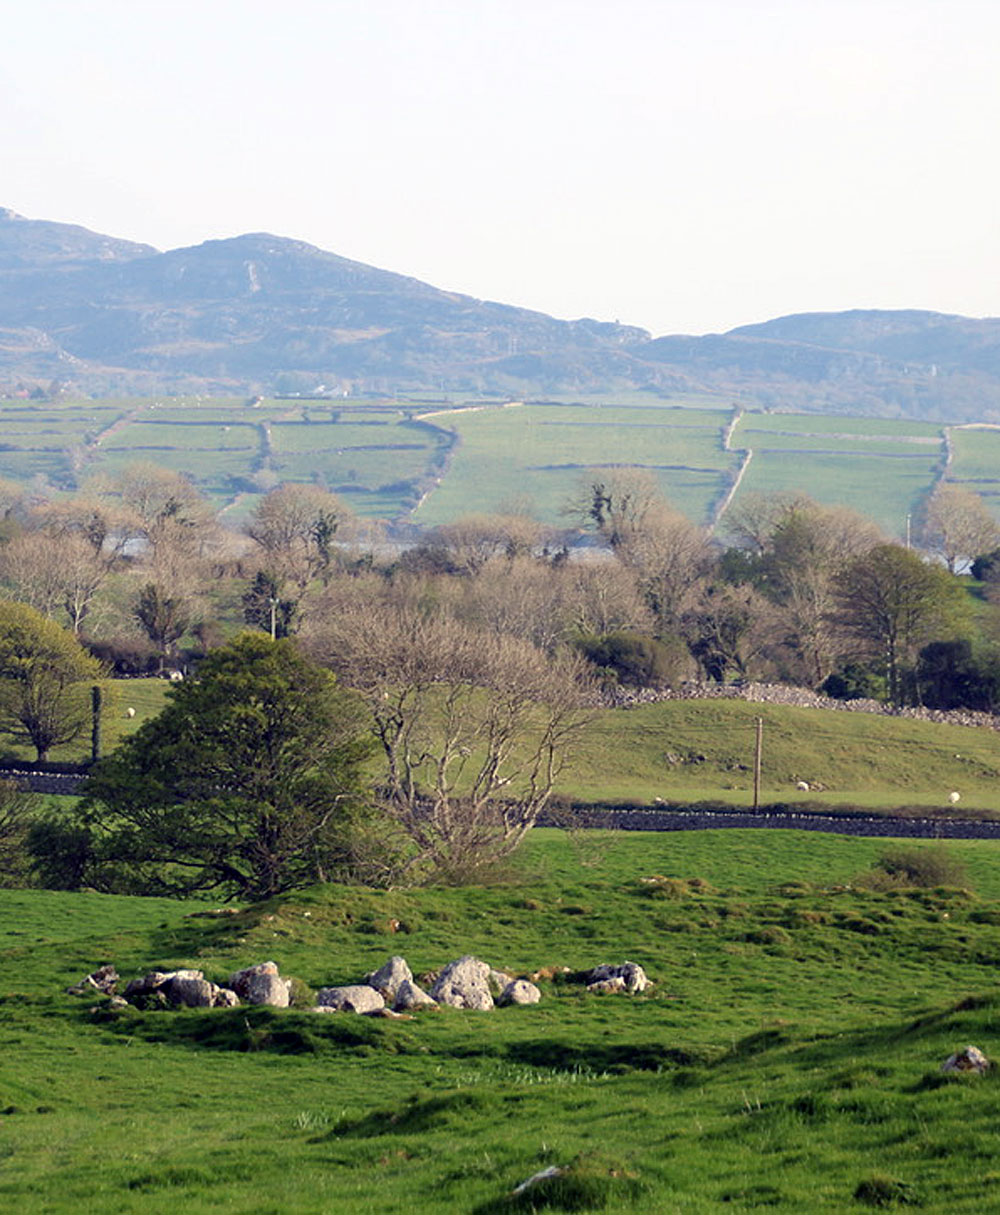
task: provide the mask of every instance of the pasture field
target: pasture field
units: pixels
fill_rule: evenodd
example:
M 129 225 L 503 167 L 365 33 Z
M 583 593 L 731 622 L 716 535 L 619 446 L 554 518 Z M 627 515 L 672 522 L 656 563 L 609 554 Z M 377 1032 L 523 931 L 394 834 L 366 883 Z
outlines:
M 544 522 L 565 527 L 571 521 L 565 510 L 587 469 L 634 465 L 652 471 L 668 499 L 697 523 L 711 522 L 733 483 L 746 449 L 755 453 L 738 492 L 804 491 L 822 502 L 849 503 L 897 536 L 940 476 L 944 455 L 943 429 L 933 424 L 896 419 L 748 412 L 741 415 L 726 450 L 725 435 L 734 415 L 730 401 L 693 396 L 668 400 L 639 392 L 512 405 L 495 402 L 460 403 L 430 399 L 317 401 L 297 399 L 131 398 L 118 401 L 0 402 L 0 475 L 51 492 L 73 492 L 94 474 L 145 459 L 190 476 L 221 510 L 235 505 L 234 516 L 248 512 L 243 499 L 280 480 L 315 482 L 337 491 L 361 516 L 443 524 L 463 514 L 528 507 Z M 1000 431 L 952 426 L 953 461 L 948 478 L 980 491 L 1000 510 Z
M 980 495 L 988 506 L 1000 517 L 1000 429 L 989 427 L 951 427 L 950 434 L 952 443 L 953 459 L 948 475 L 948 482 L 970 489 Z
M 872 891 L 857 882 L 888 845 L 884 842 L 790 831 L 677 833 L 534 833 L 506 882 L 488 887 L 385 892 L 329 885 L 215 917 L 207 904 L 60 892 L 0 890 L 0 1051 L 0 1202 L 27 1215 L 111 1209 L 129 1215 L 231 1211 L 240 1215 L 303 1215 L 603 1211 L 689 1215 L 729 1211 L 854 1212 L 912 1204 L 929 1215 L 977 1215 L 1000 1208 L 1000 1172 L 994 1167 L 998 1076 L 943 1076 L 940 1063 L 968 1043 L 1000 1055 L 996 960 L 1000 950 L 1000 869 L 997 843 L 951 844 L 948 856 L 968 868 L 959 886 Z M 358 981 L 392 954 L 403 954 L 418 975 L 466 952 L 516 973 L 567 966 L 572 973 L 540 981 L 542 1003 L 481 1013 L 445 1009 L 398 1021 L 265 1008 L 112 1013 L 101 997 L 70 997 L 63 990 L 101 962 L 114 962 L 124 980 L 156 967 L 196 966 L 214 980 L 267 957 L 311 987 Z M 641 963 L 655 983 L 644 996 L 587 994 L 578 975 L 598 963 L 627 959 Z M 516 1186 L 548 1166 L 566 1171 L 517 1195 Z
M 622 802 L 653 806 L 658 798 L 671 802 L 717 801 L 745 807 L 752 803 L 755 718 L 763 720 L 762 803 L 798 803 L 820 806 L 853 804 L 889 812 L 902 805 L 946 809 L 950 791 L 960 792 L 962 810 L 1000 813 L 1000 731 L 828 709 L 808 709 L 727 699 L 666 701 L 634 708 L 596 710 L 576 746 L 557 793 L 580 806 Z M 161 678 L 105 681 L 104 751 L 161 709 L 170 684 Z M 89 735 L 52 751 L 52 759 L 76 763 L 89 756 Z M 31 757 L 32 750 L 5 742 L 2 755 L 10 759 Z M 809 793 L 795 789 L 799 780 L 811 784 Z M 135 718 L 125 717 L 128 707 L 136 708 Z
M 739 456 L 724 450 L 721 437 L 732 411 L 668 407 L 576 406 L 547 404 L 475 409 L 437 417 L 438 424 L 454 428 L 459 438 L 443 482 L 415 513 L 415 521 L 430 524 L 441 523 L 471 509 L 484 512 L 501 510 L 513 500 L 530 503 L 536 515 L 547 522 L 567 525 L 566 506 L 579 496 L 581 481 L 590 469 L 610 469 L 627 464 L 652 472 L 671 503 L 698 522 L 706 522 L 739 467 Z
M 755 451 L 735 501 L 744 493 L 768 494 L 781 492 L 805 494 L 824 505 L 847 505 L 880 525 L 892 540 L 901 540 L 905 535 L 906 517 L 916 515 L 924 499 L 933 486 L 940 460 L 937 455 L 906 455 L 901 458 L 881 454 L 836 453 L 794 453 L 787 451 Z

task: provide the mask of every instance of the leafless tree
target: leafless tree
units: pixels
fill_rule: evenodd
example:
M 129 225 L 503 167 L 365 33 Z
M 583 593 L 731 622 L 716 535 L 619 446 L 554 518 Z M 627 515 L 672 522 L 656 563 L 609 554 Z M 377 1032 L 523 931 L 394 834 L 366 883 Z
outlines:
M 414 845 L 413 866 L 417 872 L 453 879 L 471 874 L 515 850 L 545 807 L 584 720 L 581 663 L 567 654 L 554 660 L 526 641 L 471 627 L 442 615 L 385 602 L 367 602 L 306 629 L 304 643 L 364 698 L 384 761 L 381 800 L 388 813 Z
M 334 538 L 342 533 L 351 513 L 336 496 L 315 486 L 287 483 L 268 493 L 254 510 L 246 532 L 260 548 L 267 571 L 280 579 L 291 580 L 301 592 L 317 577 L 327 577 L 334 566 Z
M 934 491 L 927 504 L 921 531 L 922 544 L 928 551 L 944 560 L 950 573 L 955 573 L 959 567 L 1000 546 L 1000 527 L 978 494 L 962 486 L 941 483 Z

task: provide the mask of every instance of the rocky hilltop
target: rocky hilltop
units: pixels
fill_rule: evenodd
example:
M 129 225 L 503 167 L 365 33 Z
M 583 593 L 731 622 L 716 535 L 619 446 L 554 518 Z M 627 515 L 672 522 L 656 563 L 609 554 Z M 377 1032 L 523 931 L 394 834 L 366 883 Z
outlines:
M 589 320 L 562 321 L 538 312 L 457 294 L 276 235 L 250 234 L 166 252 L 65 224 L 33 220 L 0 209 L 0 391 L 61 387 L 97 394 L 163 392 L 340 394 L 433 391 L 530 397 L 643 389 L 667 396 L 705 392 L 756 407 L 964 420 L 1000 416 L 1000 319 L 979 320 L 920 311 L 803 314 L 747 326 L 719 335 L 653 337 L 641 328 Z

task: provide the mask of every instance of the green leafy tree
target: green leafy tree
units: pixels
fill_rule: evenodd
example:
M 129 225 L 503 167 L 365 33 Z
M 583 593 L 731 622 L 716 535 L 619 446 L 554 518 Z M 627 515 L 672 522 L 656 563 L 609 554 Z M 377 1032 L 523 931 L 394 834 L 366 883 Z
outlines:
M 183 595 L 168 593 L 163 587 L 151 582 L 140 591 L 133 610 L 133 615 L 151 641 L 156 645 L 165 656 L 169 656 L 173 647 L 191 624 L 192 618 L 189 603 Z
M 74 740 L 86 727 L 90 719 L 86 684 L 100 677 L 100 664 L 86 653 L 72 634 L 28 605 L 0 600 L 0 729 L 34 745 L 38 761 L 44 761 L 52 747 Z
M 912 664 L 920 647 L 944 634 L 953 635 L 962 625 L 962 589 L 954 578 L 942 567 L 926 563 L 915 553 L 897 545 L 885 544 L 876 547 L 847 565 L 838 586 L 842 625 L 868 655 L 884 662 L 889 699 L 894 705 L 902 705 L 906 697 L 906 670 Z
M 195 679 L 170 689 L 168 706 L 94 769 L 85 786 L 80 822 L 93 832 L 95 855 L 89 880 L 110 888 L 152 893 L 181 894 L 210 889 L 254 900 L 329 878 L 349 857 L 351 832 L 363 809 L 362 765 L 370 749 L 369 734 L 353 695 L 340 689 L 332 675 L 301 656 L 292 642 L 248 633 L 207 655 Z
M 258 571 L 253 581 L 241 598 L 244 622 L 272 634 L 276 638 L 286 638 L 294 632 L 298 616 L 298 600 L 294 598 L 282 598 L 279 579 L 263 570 Z

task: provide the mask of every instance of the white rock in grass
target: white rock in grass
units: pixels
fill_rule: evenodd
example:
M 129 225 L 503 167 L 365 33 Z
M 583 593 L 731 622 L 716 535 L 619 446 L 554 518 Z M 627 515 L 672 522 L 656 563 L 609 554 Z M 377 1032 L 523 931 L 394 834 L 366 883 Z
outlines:
M 367 985 L 350 985 L 346 986 L 322 988 L 317 994 L 317 1005 L 327 1007 L 337 1011 L 364 1013 L 379 1010 L 385 1008 L 385 1001 L 379 992 Z

